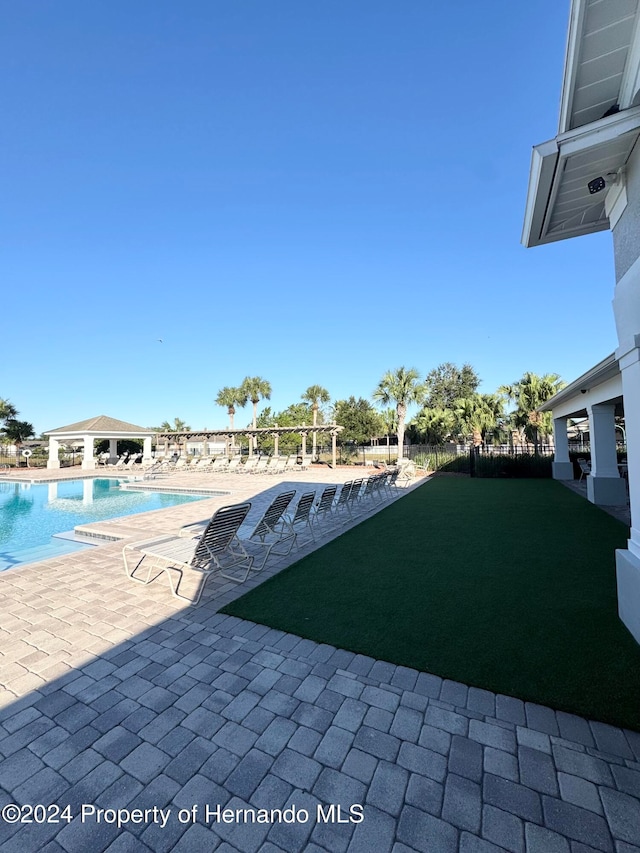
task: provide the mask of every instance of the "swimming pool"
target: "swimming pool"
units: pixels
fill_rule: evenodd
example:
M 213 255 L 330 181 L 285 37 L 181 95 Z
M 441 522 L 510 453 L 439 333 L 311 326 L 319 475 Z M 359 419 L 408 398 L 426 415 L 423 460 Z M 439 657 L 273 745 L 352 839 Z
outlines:
M 86 548 L 87 544 L 56 537 L 79 525 L 169 507 L 202 499 L 214 495 L 181 494 L 165 492 L 127 491 L 120 488 L 121 481 L 114 479 L 87 479 L 46 483 L 0 482 L 0 571 L 25 563 L 41 560 Z

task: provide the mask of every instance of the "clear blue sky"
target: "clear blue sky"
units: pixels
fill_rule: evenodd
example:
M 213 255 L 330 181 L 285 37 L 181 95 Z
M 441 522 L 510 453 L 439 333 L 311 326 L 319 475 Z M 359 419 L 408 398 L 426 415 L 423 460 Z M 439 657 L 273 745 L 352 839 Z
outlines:
M 0 3 L 2 154 L 0 161 L 0 274 L 3 296 L 1 397 L 9 398 L 38 432 L 101 414 L 148 426 L 179 416 L 195 428 L 226 426 L 226 411 L 213 403 L 219 389 L 258 374 L 272 383 L 275 411 L 297 401 L 310 384 L 324 385 L 335 399 L 370 395 L 384 371 L 404 365 L 426 373 L 443 361 L 473 364 L 487 393 L 529 371 L 560 373 L 568 382 L 615 349 L 613 253 L 608 233 L 528 250 L 519 245 L 532 146 L 556 135 L 569 0 L 434 3 L 421 0 L 251 0 L 42 0 L 36 3 Z M 250 421 L 250 406 L 236 417 L 237 426 Z

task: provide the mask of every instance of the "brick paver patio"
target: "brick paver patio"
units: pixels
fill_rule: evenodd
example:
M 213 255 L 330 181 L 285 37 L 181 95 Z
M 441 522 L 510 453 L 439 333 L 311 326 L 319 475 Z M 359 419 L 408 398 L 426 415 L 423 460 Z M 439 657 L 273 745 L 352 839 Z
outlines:
M 220 604 L 246 588 L 212 583 L 198 608 L 186 608 L 170 596 L 162 579 L 145 588 L 130 582 L 123 573 L 119 542 L 0 574 L 0 702 L 0 803 L 5 819 L 0 825 L 0 849 L 5 853 L 68 853 L 144 851 L 339 852 L 512 853 L 640 853 L 640 735 L 307 640 L 217 613 Z M 255 497 L 250 523 L 284 483 L 271 477 L 184 475 L 178 482 L 229 488 L 233 495 L 101 524 L 100 532 L 122 532 L 133 538 L 165 532 L 210 515 L 217 505 Z M 293 482 L 299 491 L 348 478 L 351 472 L 322 470 L 302 475 Z M 23 806 L 37 804 L 50 809 L 31 811 Z M 17 814 L 32 822 L 11 823 Z

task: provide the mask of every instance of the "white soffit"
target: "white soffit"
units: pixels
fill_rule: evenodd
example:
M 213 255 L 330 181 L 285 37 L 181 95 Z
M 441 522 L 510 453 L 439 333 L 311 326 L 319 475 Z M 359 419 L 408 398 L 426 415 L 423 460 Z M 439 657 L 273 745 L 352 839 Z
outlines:
M 539 411 L 552 411 L 574 400 L 578 401 L 578 409 L 584 408 L 584 399 L 581 395 L 586 391 L 591 391 L 612 380 L 619 380 L 621 390 L 621 378 L 619 365 L 614 352 L 585 373 L 559 391 L 551 398 L 539 407 Z
M 587 125 L 602 118 L 606 111 L 618 104 L 624 109 L 630 102 L 622 103 L 620 96 L 625 80 L 634 71 L 630 67 L 638 59 L 630 49 L 637 40 L 636 32 L 639 0 L 572 0 L 560 114 L 559 133 Z
M 607 190 L 591 195 L 587 184 L 595 178 L 616 172 L 625 165 L 640 134 L 640 107 L 634 107 L 592 123 L 586 128 L 580 128 L 561 134 L 553 140 L 534 147 L 533 151 L 522 243 L 530 247 L 608 229 L 609 221 L 605 212 Z

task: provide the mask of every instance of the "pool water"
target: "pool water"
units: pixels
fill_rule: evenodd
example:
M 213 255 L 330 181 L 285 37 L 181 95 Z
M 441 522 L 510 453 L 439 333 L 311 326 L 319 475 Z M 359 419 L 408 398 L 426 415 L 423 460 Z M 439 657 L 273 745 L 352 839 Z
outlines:
M 206 495 L 179 494 L 142 491 L 127 491 L 120 488 L 120 481 L 113 479 L 87 479 L 52 483 L 36 483 L 0 482 L 0 571 L 18 565 L 48 558 L 86 548 L 87 544 L 76 542 L 55 536 L 70 531 L 78 525 L 164 508 L 203 499 Z

